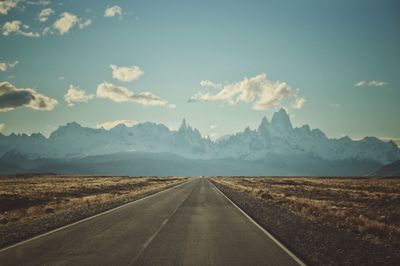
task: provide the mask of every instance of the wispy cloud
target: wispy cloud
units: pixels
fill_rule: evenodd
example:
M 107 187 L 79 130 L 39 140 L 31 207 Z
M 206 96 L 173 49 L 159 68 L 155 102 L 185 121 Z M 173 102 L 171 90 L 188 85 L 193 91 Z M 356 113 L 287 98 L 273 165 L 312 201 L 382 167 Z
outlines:
M 304 105 L 306 101 L 304 98 L 300 97 L 299 97 L 297 98 L 296 98 L 294 103 L 292 104 L 292 108 L 297 109 L 301 109 Z
M 20 62 L 16 61 L 13 63 L 5 63 L 7 62 L 0 63 L 0 72 L 3 72 L 13 68 Z
M 202 87 L 217 88 L 215 89 L 219 88 L 222 88 L 223 84 L 218 84 L 213 82 L 209 80 L 202 80 L 201 82 L 200 80 L 200 84 Z
M 227 84 L 222 85 L 221 89 L 217 93 L 199 92 L 191 97 L 189 100 L 190 102 L 209 101 L 218 101 L 225 102 L 231 105 L 235 105 L 240 102 L 251 104 L 252 108 L 256 110 L 262 110 L 279 107 L 285 100 L 295 100 L 292 104 L 292 108 L 301 108 L 306 100 L 298 95 L 298 91 L 291 88 L 287 83 L 278 81 L 272 82 L 266 78 L 266 74 L 260 74 L 250 78 L 245 78 L 242 80 L 235 83 Z M 211 85 L 216 83 L 208 81 L 202 83 L 205 84 Z
M 7 36 L 14 32 L 19 32 L 22 22 L 17 20 L 13 20 L 15 21 L 10 21 L 5 23 L 2 28 L 3 28 L 3 35 Z
M 80 102 L 87 102 L 95 97 L 93 96 L 95 95 L 87 95 L 85 91 L 83 90 L 81 90 L 77 87 L 73 85 L 70 85 L 67 92 L 64 96 L 65 101 L 67 102 L 68 106 L 74 106 L 75 103 Z
M 44 95 L 40 94 L 35 90 L 30 88 L 17 88 L 12 84 L 8 82 L 0 82 L 0 111 L 3 112 L 11 111 L 15 108 L 23 106 L 29 108 L 36 110 L 44 110 L 48 111 L 53 109 L 57 104 L 57 100 L 51 98 Z
M 57 30 L 60 35 L 64 35 L 64 34 L 69 32 L 70 30 L 76 26 L 77 26 L 81 29 L 82 29 L 90 25 L 92 21 L 89 19 L 86 20 L 79 17 L 72 13 L 67 12 L 63 12 L 65 13 L 60 14 L 59 19 L 54 22 L 53 27 Z
M 15 21 L 9 21 L 4 24 L 2 28 L 3 30 L 3 34 L 4 36 L 8 36 L 13 33 L 15 34 L 19 34 L 28 37 L 40 37 L 40 34 L 35 32 L 32 32 L 24 31 L 21 29 L 22 27 L 26 29 L 30 28 L 29 27 L 28 25 L 23 25 L 21 21 L 17 20 L 13 20 Z
M 354 84 L 354 87 L 381 87 L 387 85 L 387 82 L 383 81 L 374 80 L 370 81 L 366 81 L 362 80 Z
M 218 125 L 212 125 L 211 124 L 210 129 L 214 129 L 218 128 Z
M 133 120 L 117 120 L 113 121 L 109 121 L 101 123 L 96 126 L 98 128 L 103 128 L 107 130 L 109 130 L 117 126 L 118 125 L 122 124 L 126 126 L 127 127 L 132 127 L 137 124 L 138 124 L 138 122 Z
M 220 133 L 212 133 L 208 134 L 208 137 L 213 140 L 216 140 L 218 138 L 219 134 Z
M 104 13 L 104 17 L 110 17 L 121 16 L 122 14 L 122 8 L 116 5 L 109 7 L 106 8 Z
M 45 6 L 49 5 L 52 2 L 49 0 L 36 0 L 32 1 L 23 1 L 26 3 L 30 5 Z
M 126 82 L 132 81 L 137 79 L 145 73 L 137 66 L 131 66 L 133 67 L 126 66 L 122 66 L 120 67 L 116 65 L 112 64 L 110 66 L 112 70 L 112 77 L 118 80 Z
M 41 11 L 38 15 L 38 18 L 40 22 L 46 22 L 48 19 L 50 15 L 54 13 L 54 10 L 51 8 L 46 8 L 42 10 Z
M 18 2 L 17 0 L 2 0 L 4 1 L 0 1 L 0 14 L 3 15 L 7 15 L 9 11 L 17 6 Z
M 340 106 L 340 104 L 336 103 L 333 103 L 329 104 L 330 107 L 335 108 L 339 108 Z
M 96 95 L 100 98 L 106 98 L 118 103 L 126 102 L 135 103 L 145 106 L 164 106 L 170 108 L 174 108 L 177 106 L 170 104 L 165 100 L 149 92 L 134 93 L 128 89 L 123 87 L 119 87 L 107 82 L 103 82 L 97 86 Z

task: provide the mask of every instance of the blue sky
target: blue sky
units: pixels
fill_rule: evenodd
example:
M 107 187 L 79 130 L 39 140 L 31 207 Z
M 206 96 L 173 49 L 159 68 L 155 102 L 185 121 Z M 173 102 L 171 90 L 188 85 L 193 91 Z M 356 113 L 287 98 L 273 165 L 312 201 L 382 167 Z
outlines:
M 400 138 L 399 105 L 400 93 L 400 5 L 398 1 L 169 1 L 8 1 L 0 3 L 0 81 L 3 87 L 0 93 L 0 125 L 2 134 L 40 132 L 48 134 L 60 125 L 72 121 L 92 127 L 115 120 L 151 121 L 165 124 L 175 130 L 184 118 L 204 135 L 216 137 L 242 130 L 247 126 L 256 128 L 265 114 L 269 119 L 275 110 L 286 107 L 296 127 L 307 123 L 313 128 L 320 128 L 330 137 L 350 136 L 356 138 L 373 135 L 383 138 Z M 16 101 L 15 96 L 33 95 L 36 100 L 43 99 L 42 106 L 32 100 Z M 51 8 L 48 16 L 38 17 L 42 10 Z M 67 103 L 65 97 L 71 85 L 73 89 Z M 4 93 L 13 91 L 13 103 Z

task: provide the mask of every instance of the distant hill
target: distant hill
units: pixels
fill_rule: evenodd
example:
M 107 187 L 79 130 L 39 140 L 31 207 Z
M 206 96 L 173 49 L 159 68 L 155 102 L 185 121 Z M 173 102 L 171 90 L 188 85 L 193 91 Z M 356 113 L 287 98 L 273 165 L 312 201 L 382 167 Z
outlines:
M 370 176 L 385 177 L 400 177 L 400 160 L 399 160 L 392 163 L 385 165 L 372 173 Z
M 273 115 L 270 122 L 265 116 L 256 130 L 247 128 L 242 132 L 226 136 L 216 141 L 203 137 L 200 132 L 183 121 L 178 130 L 171 130 L 164 125 L 147 122 L 128 127 L 121 124 L 109 130 L 84 127 L 75 122 L 58 127 L 47 139 L 42 134 L 20 135 L 12 134 L 8 136 L 0 134 L 0 170 L 9 172 L 34 171 L 55 172 L 69 163 L 74 164 L 70 171 L 92 171 L 90 167 L 82 164 L 97 164 L 98 160 L 103 160 L 103 164 L 111 169 L 117 164 L 130 176 L 145 172 L 147 164 L 150 168 L 149 173 L 156 169 L 162 169 L 172 175 L 181 173 L 181 169 L 190 169 L 189 173 L 198 173 L 203 176 L 206 171 L 211 175 L 229 173 L 235 175 L 301 175 L 364 175 L 385 164 L 400 160 L 400 150 L 393 141 L 385 142 L 373 137 L 369 137 L 355 141 L 347 137 L 336 139 L 329 139 L 320 129 L 311 129 L 307 124 L 294 129 L 286 111 L 282 109 Z M 132 163 L 143 162 L 138 168 L 121 162 Z M 174 158 L 173 162 L 166 157 Z M 200 171 L 195 170 L 198 166 Z
M 32 159 L 22 158 L 21 155 L 15 155 L 23 163 L 19 168 L 10 168 L 2 170 L 1 174 L 14 174 L 16 169 L 18 173 L 45 173 L 102 175 L 167 176 L 175 175 L 190 176 L 199 176 L 203 175 L 210 176 L 262 176 L 266 175 L 275 176 L 361 176 L 376 169 L 381 164 L 374 162 L 365 163 L 365 161 L 349 160 L 330 161 L 313 157 L 301 156 L 293 156 L 275 155 L 260 161 L 250 161 L 238 159 L 191 159 L 168 153 L 129 152 L 123 153 L 89 156 L 82 158 L 56 159 Z

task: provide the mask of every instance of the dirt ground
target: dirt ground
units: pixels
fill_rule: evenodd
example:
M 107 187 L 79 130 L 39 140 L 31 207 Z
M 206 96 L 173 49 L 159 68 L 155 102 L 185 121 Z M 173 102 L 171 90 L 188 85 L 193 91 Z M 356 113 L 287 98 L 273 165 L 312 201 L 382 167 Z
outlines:
M 184 182 L 188 179 L 182 177 L 166 178 L 136 177 L 104 177 L 82 176 L 62 176 L 51 175 L 47 176 L 4 176 L 0 178 L 0 248 L 33 236 L 67 224 L 145 196 Z
M 314 265 L 400 265 L 400 179 L 332 178 L 303 178 L 295 177 L 291 178 L 271 177 L 215 177 L 209 179 L 215 184 L 235 202 L 307 262 Z

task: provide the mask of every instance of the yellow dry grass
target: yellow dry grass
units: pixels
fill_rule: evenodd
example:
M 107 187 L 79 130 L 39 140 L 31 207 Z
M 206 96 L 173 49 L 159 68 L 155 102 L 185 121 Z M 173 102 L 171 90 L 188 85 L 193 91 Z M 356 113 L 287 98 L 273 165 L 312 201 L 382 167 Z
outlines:
M 100 177 L 78 176 L 33 176 L 29 177 L 0 177 L 0 226 L 12 222 L 24 221 L 67 210 L 115 201 L 121 202 L 135 197 L 168 187 L 174 184 L 185 182 L 186 178 L 177 177 L 173 178 L 157 178 L 143 177 L 139 178 L 121 177 Z
M 236 177 L 217 178 L 213 177 L 213 181 L 236 191 L 247 193 L 253 197 L 261 201 L 279 205 L 313 222 L 335 226 L 343 230 L 347 230 L 358 234 L 365 239 L 375 243 L 400 245 L 400 179 L 317 178 L 301 178 L 295 177 L 291 178 L 263 177 L 258 178 Z

